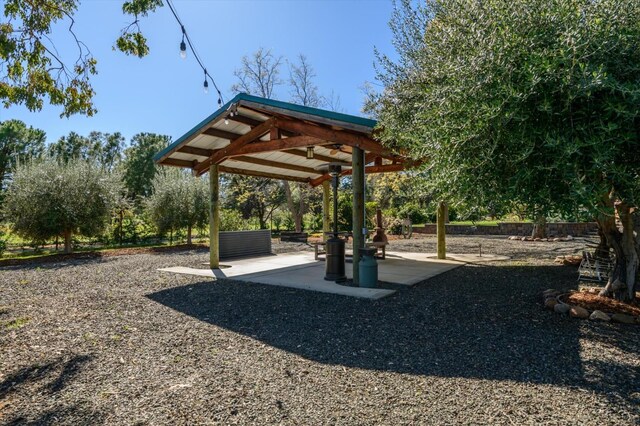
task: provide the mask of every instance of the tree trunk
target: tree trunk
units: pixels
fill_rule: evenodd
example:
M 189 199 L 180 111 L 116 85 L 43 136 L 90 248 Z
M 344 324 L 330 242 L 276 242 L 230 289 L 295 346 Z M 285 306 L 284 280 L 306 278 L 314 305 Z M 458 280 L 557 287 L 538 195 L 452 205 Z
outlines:
M 445 203 L 444 206 L 444 211 L 443 216 L 444 214 L 444 220 L 445 224 L 449 224 L 450 223 L 449 208 L 448 203 Z
M 304 203 L 303 198 L 301 193 L 300 198 L 299 206 L 297 208 L 294 201 L 290 184 L 288 181 L 283 181 L 283 185 L 285 194 L 286 195 L 287 205 L 291 215 L 294 222 L 295 232 L 302 232 L 302 220 L 304 207 Z
M 65 230 L 63 234 L 64 238 L 64 254 L 68 254 L 72 253 L 73 249 L 72 244 L 72 231 L 70 230 Z
M 537 215 L 533 226 L 532 237 L 533 238 L 546 238 L 546 217 L 543 215 Z
M 123 240 L 123 213 L 125 213 L 121 210 L 120 209 L 119 216 L 118 235 L 119 242 L 119 246 L 122 246 Z
M 615 208 L 618 214 L 622 225 L 622 232 L 617 228 L 614 215 L 598 220 L 598 224 L 606 237 L 608 245 L 613 249 L 616 257 L 613 270 L 605 287 L 599 295 L 611 297 L 624 301 L 630 301 L 634 299 L 638 280 L 638 275 L 640 260 L 640 252 L 637 239 L 633 233 L 636 226 L 637 215 L 627 204 L 621 203 Z
M 192 227 L 193 226 L 189 225 L 187 231 L 187 245 L 192 245 Z

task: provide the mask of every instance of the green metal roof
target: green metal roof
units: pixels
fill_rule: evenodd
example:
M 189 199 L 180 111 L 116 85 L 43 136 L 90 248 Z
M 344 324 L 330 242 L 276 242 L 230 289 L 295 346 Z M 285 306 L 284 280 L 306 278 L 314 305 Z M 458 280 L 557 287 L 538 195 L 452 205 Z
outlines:
M 244 101 L 289 111 L 296 115 L 296 113 L 354 125 L 373 129 L 377 124 L 376 120 L 310 107 L 295 104 L 251 95 L 244 93 L 240 93 L 212 114 L 203 120 L 182 136 L 154 156 L 154 161 L 159 161 L 178 147 L 186 140 L 192 137 L 206 128 L 213 121 L 226 113 L 231 105 Z

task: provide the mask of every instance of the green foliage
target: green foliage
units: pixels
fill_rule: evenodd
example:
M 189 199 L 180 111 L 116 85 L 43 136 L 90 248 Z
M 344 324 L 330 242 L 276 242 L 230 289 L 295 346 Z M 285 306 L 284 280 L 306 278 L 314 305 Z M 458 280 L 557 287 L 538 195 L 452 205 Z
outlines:
M 429 218 L 429 216 L 424 208 L 423 208 L 415 202 L 404 204 L 404 206 L 398 210 L 398 216 L 403 219 L 408 217 L 414 224 L 425 223 Z
M 8 120 L 0 123 L 0 202 L 2 198 L 2 191 L 4 190 L 5 180 L 19 162 L 24 162 L 41 157 L 44 151 L 45 141 L 45 132 L 39 129 L 36 129 L 30 126 L 28 128 L 25 123 L 19 120 Z
M 8 243 L 4 233 L 1 229 L 0 232 L 0 256 L 1 258 L 7 248 Z
M 640 75 L 640 3 L 633 0 L 614 0 L 549 2 L 544 0 L 461 2 L 453 0 L 430 0 L 415 10 L 409 0 L 403 0 L 397 7 L 391 25 L 400 59 L 396 63 L 380 55 L 379 77 L 385 86 L 384 93 L 369 98 L 368 109 L 379 118 L 384 142 L 402 148 L 417 158 L 429 158 L 429 184 L 443 192 L 446 199 L 476 206 L 493 205 L 496 210 L 517 203 L 528 208 L 531 216 L 559 213 L 570 214 L 582 207 L 595 211 L 601 199 L 613 188 L 616 196 L 634 205 L 640 202 L 638 167 L 640 160 Z
M 121 190 L 120 177 L 87 162 L 76 160 L 63 164 L 48 159 L 44 161 L 36 161 L 20 165 L 16 168 L 13 179 L 8 188 L 4 208 L 5 213 L 12 223 L 14 232 L 25 239 L 40 242 L 68 233 L 86 236 L 97 236 L 103 232 L 111 217 L 113 207 Z
M 124 137 L 118 132 L 112 134 L 93 131 L 86 137 L 78 134 L 72 131 L 66 136 L 62 136 L 59 140 L 48 145 L 48 155 L 58 161 L 66 163 L 71 160 L 81 160 L 93 162 L 109 170 L 113 170 L 118 163 L 122 159 L 124 143 Z
M 278 182 L 271 179 L 236 175 L 230 175 L 221 181 L 222 190 L 225 195 L 224 202 L 225 208 L 236 209 L 240 211 L 243 219 L 247 220 L 252 217 L 257 217 L 259 221 L 259 225 L 260 229 L 268 229 L 267 222 L 277 208 L 285 202 L 285 195 L 282 186 Z
M 157 175 L 153 181 L 154 192 L 146 199 L 146 206 L 148 214 L 160 233 L 174 232 L 181 229 L 204 228 L 208 222 L 209 195 L 208 190 L 208 182 L 201 178 L 197 178 L 185 172 L 177 170 L 172 170 Z
M 150 133 L 139 133 L 132 137 L 130 147 L 125 150 L 124 175 L 124 181 L 127 191 L 129 197 L 133 199 L 150 195 L 153 189 L 153 180 L 159 169 L 153 160 L 153 156 L 158 152 L 165 148 L 172 140 L 169 136 L 161 135 Z
M 246 222 L 242 217 L 241 213 L 237 210 L 233 209 L 220 209 L 220 231 L 234 231 L 243 230 L 247 229 L 248 224 Z
M 0 56 L 5 73 L 0 83 L 0 95 L 5 107 L 14 104 L 23 104 L 31 111 L 41 110 L 45 97 L 50 104 L 63 106 L 62 116 L 80 113 L 92 116 L 96 111 L 92 103 L 94 91 L 90 83 L 90 76 L 96 74 L 96 62 L 85 45 L 78 40 L 73 29 L 73 16 L 77 8 L 77 0 L 43 0 L 35 1 L 7 0 L 4 4 L 4 15 L 7 19 L 0 24 Z M 52 44 L 48 35 L 63 20 L 71 24 L 67 25 L 71 42 L 77 45 L 78 55 L 72 65 L 67 65 Z
M 79 40 L 74 30 L 75 16 L 79 0 L 39 0 L 35 1 L 13 0 L 5 0 L 4 5 L 4 15 L 6 19 L 0 23 L 0 61 L 3 66 L 4 75 L 0 79 L 0 97 L 5 107 L 15 104 L 23 104 L 31 111 L 41 110 L 45 100 L 52 105 L 61 105 L 63 109 L 61 116 L 68 116 L 78 113 L 91 116 L 97 112 L 93 104 L 94 90 L 91 84 L 91 76 L 97 74 L 97 62 L 86 45 Z M 147 15 L 163 5 L 162 0 L 132 0 L 123 2 L 122 13 L 133 16 L 134 21 L 123 29 L 114 47 L 126 54 L 144 57 L 149 51 L 146 39 L 140 31 L 139 18 Z M 67 29 L 68 37 L 62 44 L 70 44 L 74 47 L 66 50 L 77 52 L 77 56 L 71 58 L 61 55 L 65 50 L 56 48 L 49 34 L 63 28 Z M 63 37 L 55 37 L 59 40 Z

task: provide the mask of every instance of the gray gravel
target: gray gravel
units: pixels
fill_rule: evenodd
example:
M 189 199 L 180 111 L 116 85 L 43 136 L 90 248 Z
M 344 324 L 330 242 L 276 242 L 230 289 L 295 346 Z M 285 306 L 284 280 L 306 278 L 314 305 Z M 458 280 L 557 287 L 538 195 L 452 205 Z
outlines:
M 156 268 L 179 265 L 199 267 L 206 257 L 205 251 L 134 255 L 2 268 L 0 273 L 0 424 L 455 424 L 637 424 L 640 420 L 640 327 L 572 320 L 544 311 L 538 298 L 545 288 L 568 289 L 577 287 L 575 268 L 552 265 L 552 258 L 564 251 L 579 251 L 583 243 L 521 243 L 498 238 L 450 237 L 449 250 L 463 252 L 482 242 L 484 251 L 515 256 L 515 261 L 459 268 L 383 300 L 373 301 L 231 281 L 207 282 L 200 278 L 155 272 Z M 391 249 L 434 251 L 435 238 L 391 242 Z

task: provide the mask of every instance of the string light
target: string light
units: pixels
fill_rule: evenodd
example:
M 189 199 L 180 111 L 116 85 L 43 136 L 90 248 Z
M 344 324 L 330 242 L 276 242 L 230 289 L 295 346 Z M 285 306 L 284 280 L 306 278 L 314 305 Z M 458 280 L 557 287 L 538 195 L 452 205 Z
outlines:
M 205 93 L 208 93 L 209 89 L 209 85 L 208 81 L 210 80 L 218 96 L 218 104 L 220 107 L 223 103 L 223 96 L 215 81 L 207 71 L 207 70 L 194 47 L 189 35 L 177 14 L 175 7 L 172 3 L 172 0 L 168 0 L 166 2 L 174 17 L 180 26 L 182 33 L 182 40 L 180 44 L 180 57 L 186 58 L 187 54 L 187 44 L 198 64 L 202 69 L 205 75 L 204 88 Z
M 184 26 L 181 26 L 182 32 L 182 40 L 180 44 L 180 56 L 182 59 L 186 59 L 187 56 L 185 38 L 185 31 Z

